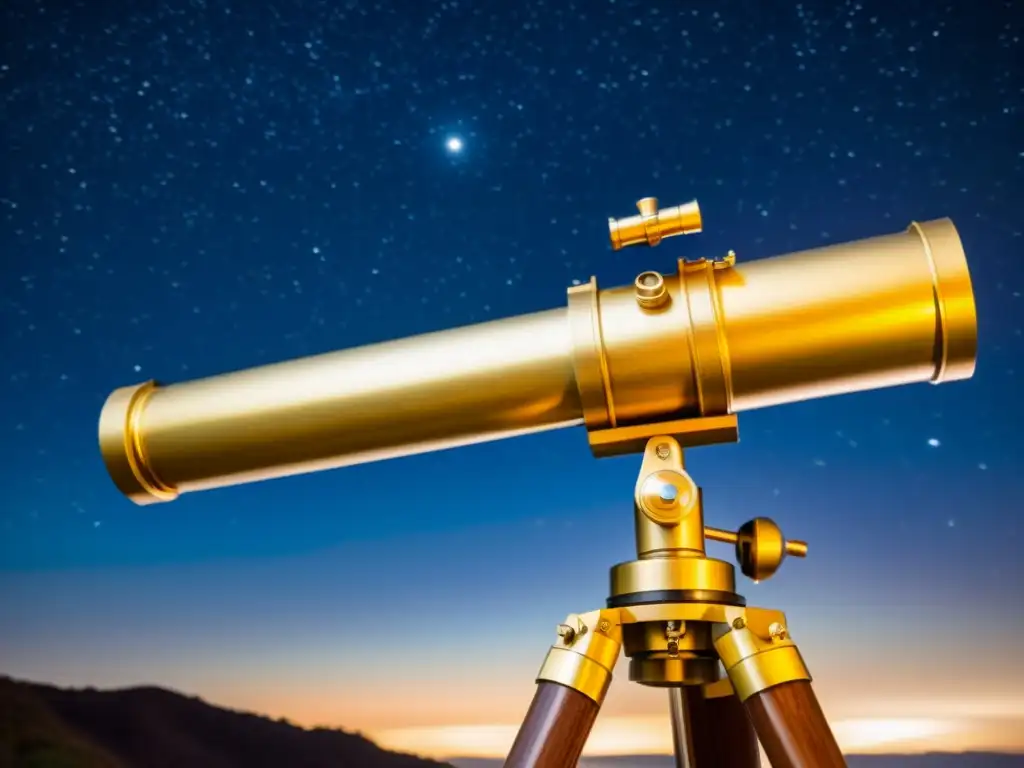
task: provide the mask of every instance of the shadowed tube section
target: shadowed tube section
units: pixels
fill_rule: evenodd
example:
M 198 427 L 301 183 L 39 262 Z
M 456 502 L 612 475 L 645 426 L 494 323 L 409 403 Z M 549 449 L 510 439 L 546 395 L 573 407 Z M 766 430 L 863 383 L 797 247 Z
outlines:
M 599 290 L 595 281 L 569 290 L 568 307 L 294 360 L 170 386 L 150 382 L 114 390 L 100 415 L 100 449 L 116 487 L 138 504 L 168 501 L 183 493 L 344 466 L 581 424 L 590 432 L 704 416 L 719 416 L 773 405 L 916 382 L 943 382 L 971 377 L 975 367 L 976 325 L 973 294 L 966 260 L 954 224 L 945 219 L 912 225 L 906 232 L 744 263 L 679 262 L 676 274 L 644 273 L 660 291 L 654 300 L 638 285 Z
M 708 765 L 717 768 L 760 768 L 761 762 L 756 735 L 742 703 L 735 694 L 706 698 L 701 686 L 685 686 L 682 691 L 685 697 L 693 750 L 693 768 L 703 768 Z

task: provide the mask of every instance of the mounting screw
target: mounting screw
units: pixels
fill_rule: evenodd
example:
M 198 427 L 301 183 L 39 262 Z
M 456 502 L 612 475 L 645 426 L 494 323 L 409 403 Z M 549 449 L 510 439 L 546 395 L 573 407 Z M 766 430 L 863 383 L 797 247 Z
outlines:
M 778 622 L 773 622 L 769 627 L 769 633 L 772 640 L 777 641 L 785 640 L 788 636 L 788 632 L 785 626 Z
M 733 629 L 737 630 L 741 630 L 745 628 L 746 624 L 743 618 L 736 618 L 732 623 Z
M 611 627 L 611 623 L 606 619 L 602 619 L 599 623 L 598 627 L 599 631 L 603 632 L 607 632 Z
M 671 454 L 671 450 L 670 446 L 666 443 L 658 444 L 655 451 L 657 458 L 664 460 L 669 458 Z

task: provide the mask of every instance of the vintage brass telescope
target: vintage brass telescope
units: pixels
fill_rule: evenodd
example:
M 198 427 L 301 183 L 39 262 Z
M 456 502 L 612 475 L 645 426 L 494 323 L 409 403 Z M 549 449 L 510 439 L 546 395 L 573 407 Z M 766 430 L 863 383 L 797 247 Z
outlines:
M 679 260 L 674 273 L 642 272 L 630 286 L 599 290 L 596 280 L 569 289 L 567 307 L 296 360 L 169 386 L 150 381 L 113 391 L 100 415 L 99 438 L 104 461 L 116 486 L 138 505 L 170 501 L 185 493 L 583 424 L 594 456 L 643 454 L 634 499 L 637 559 L 612 567 L 607 607 L 567 617 L 537 676 L 538 689 L 505 764 L 511 768 L 566 768 L 577 765 L 621 651 L 629 660 L 630 680 L 668 689 L 677 765 L 701 768 L 758 766 L 758 738 L 774 768 L 830 768 L 846 765 L 810 684 L 811 679 L 781 611 L 748 606 L 736 591 L 734 565 L 706 556 L 705 540 L 731 543 L 743 574 L 758 581 L 771 577 L 786 556 L 806 556 L 806 543 L 785 540 L 773 521 L 758 517 L 733 532 L 705 526 L 701 491 L 684 469 L 683 449 L 738 440 L 737 413 L 761 407 L 916 382 L 943 383 L 972 377 L 976 354 L 976 317 L 969 271 L 957 231 L 948 218 L 913 224 L 904 232 L 739 264 L 732 252 L 720 259 Z M 654 198 L 638 201 L 639 215 L 608 221 L 613 248 L 647 244 L 703 228 L 697 202 L 661 209 Z

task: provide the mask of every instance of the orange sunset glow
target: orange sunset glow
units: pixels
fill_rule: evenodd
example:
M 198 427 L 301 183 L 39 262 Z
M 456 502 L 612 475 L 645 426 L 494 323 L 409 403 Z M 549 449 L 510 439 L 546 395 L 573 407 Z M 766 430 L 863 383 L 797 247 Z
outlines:
M 525 680 L 477 675 L 482 670 L 448 669 L 448 677 L 435 667 L 424 681 L 411 674 L 405 683 L 385 687 L 366 682 L 334 688 L 292 687 L 265 693 L 226 689 L 216 692 L 222 702 L 251 707 L 305 726 L 336 725 L 363 732 L 385 747 L 441 759 L 465 756 L 499 758 L 506 756 L 533 692 L 532 680 L 524 668 Z M 963 696 L 951 695 L 950 682 L 935 675 L 914 681 L 915 665 L 909 663 L 905 672 L 882 675 L 866 668 L 863 676 L 852 672 L 841 678 L 831 670 L 824 670 L 815 684 L 840 745 L 846 753 L 919 753 L 939 751 L 996 751 L 1024 753 L 1024 694 L 1014 691 L 1011 679 L 988 676 L 966 677 L 958 683 Z M 583 754 L 590 756 L 671 754 L 672 738 L 664 692 L 628 683 L 624 664 L 619 664 L 617 676 Z

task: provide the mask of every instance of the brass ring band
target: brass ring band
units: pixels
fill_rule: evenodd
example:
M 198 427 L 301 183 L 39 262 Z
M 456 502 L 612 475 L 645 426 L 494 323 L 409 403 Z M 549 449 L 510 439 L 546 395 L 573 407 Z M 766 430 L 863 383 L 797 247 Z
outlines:
M 948 219 L 927 222 L 912 222 L 908 230 L 918 236 L 929 266 L 936 323 L 933 359 L 934 368 L 930 383 L 937 384 L 970 376 L 974 371 L 977 339 L 973 291 L 962 244 L 956 229 Z
M 744 658 L 726 670 L 740 700 L 745 701 L 755 694 L 777 685 L 798 680 L 810 681 L 811 677 L 796 646 L 788 645 L 769 649 Z
M 569 649 L 555 646 L 550 649 L 537 678 L 537 682 L 547 681 L 560 684 L 578 691 L 599 704 L 603 701 L 611 681 L 611 671 L 595 660 Z
M 601 325 L 601 316 L 599 304 L 599 292 L 596 278 L 592 277 L 588 283 L 570 287 L 567 294 L 568 306 L 568 318 L 572 343 L 572 360 L 576 383 L 582 406 L 584 421 L 588 431 L 616 427 L 617 421 Z
M 700 265 L 688 265 L 680 259 L 678 271 L 682 289 L 686 299 L 689 317 L 689 333 L 694 375 L 701 416 L 713 416 L 727 414 L 731 404 L 730 389 L 727 373 L 725 341 L 721 328 L 713 262 L 706 262 Z
M 172 501 L 178 497 L 178 488 L 163 481 L 156 473 L 147 452 L 144 438 L 145 433 L 140 422 L 148 400 L 160 386 L 156 381 L 148 381 L 138 385 L 120 388 L 111 393 L 101 414 L 99 434 L 101 453 L 107 466 L 108 472 L 119 490 L 137 503 L 142 504 L 158 501 Z

